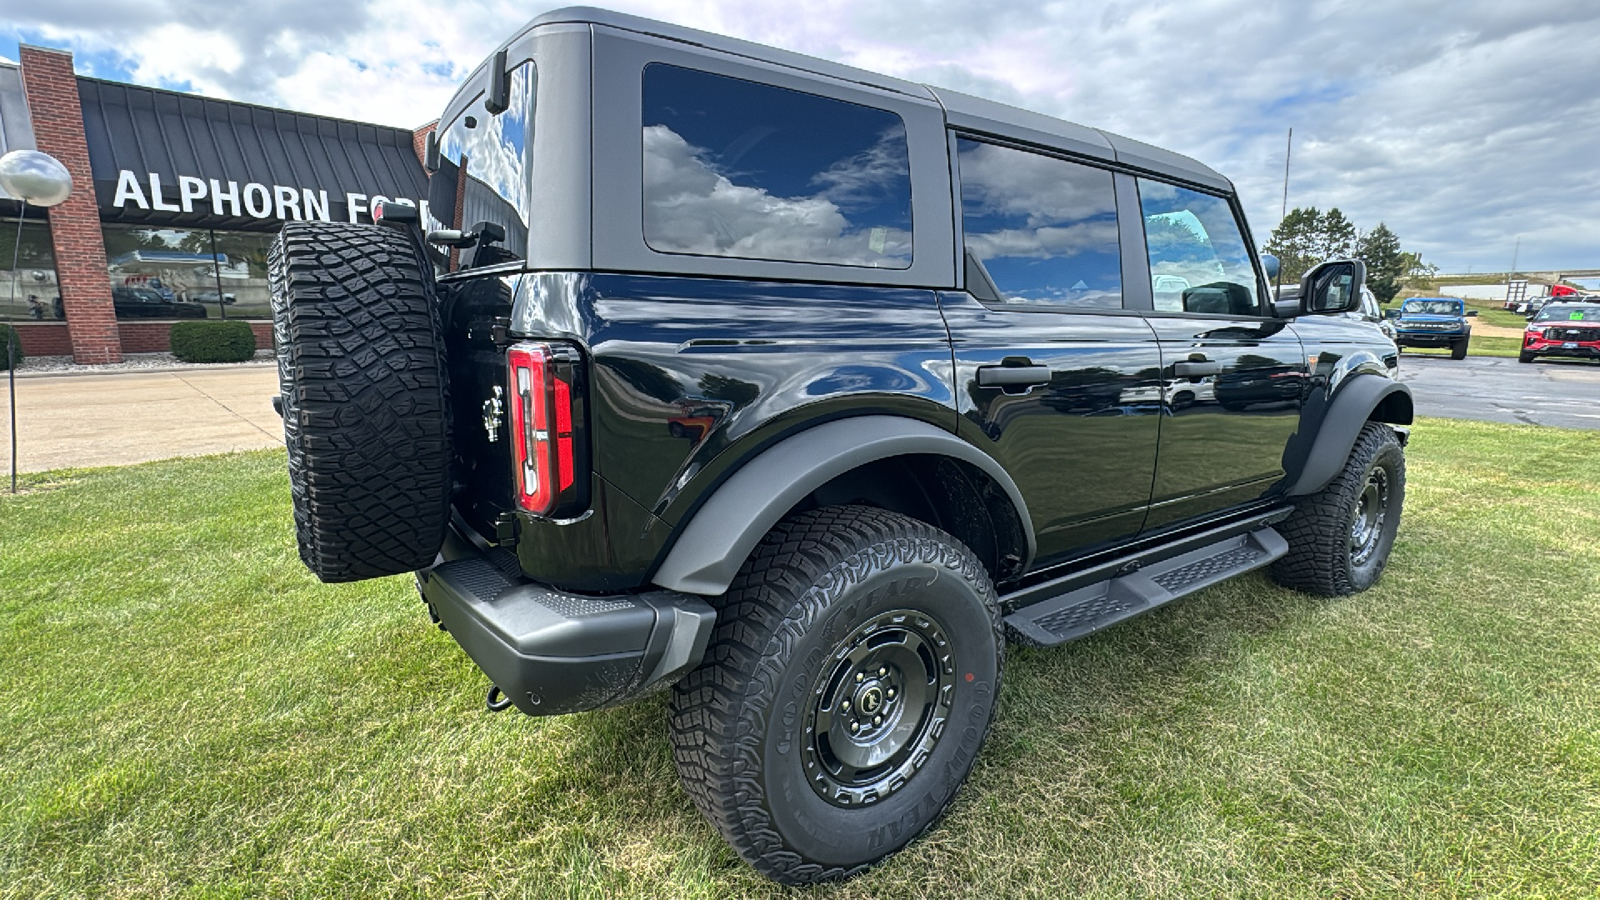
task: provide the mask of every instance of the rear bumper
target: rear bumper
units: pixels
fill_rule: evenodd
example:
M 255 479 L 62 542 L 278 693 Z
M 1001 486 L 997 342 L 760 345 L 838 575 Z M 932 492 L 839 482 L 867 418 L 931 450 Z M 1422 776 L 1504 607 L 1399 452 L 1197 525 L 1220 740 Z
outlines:
M 452 531 L 440 563 L 418 575 L 420 592 L 439 622 L 516 707 L 531 715 L 558 715 L 626 702 L 672 684 L 700 663 L 714 626 L 715 612 L 702 598 L 670 591 L 590 597 L 561 591 L 512 575 L 515 560 L 498 560 Z

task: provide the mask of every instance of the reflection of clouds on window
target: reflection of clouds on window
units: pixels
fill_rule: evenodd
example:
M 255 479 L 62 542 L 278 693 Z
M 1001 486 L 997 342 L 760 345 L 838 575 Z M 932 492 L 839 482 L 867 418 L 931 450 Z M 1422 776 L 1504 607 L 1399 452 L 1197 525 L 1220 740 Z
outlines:
M 479 112 L 464 114 L 446 131 L 440 143 L 441 154 L 459 164 L 463 156 L 467 158 L 468 178 L 486 187 L 510 206 L 525 228 L 531 207 L 531 186 L 526 167 L 536 84 L 535 66 L 529 61 L 510 72 L 509 107 L 502 114 L 491 116 Z M 476 118 L 476 128 L 466 128 L 468 114 Z
M 886 111 L 752 82 L 654 63 L 644 75 L 643 170 L 644 238 L 658 252 L 906 269 L 912 258 L 909 159 L 905 128 L 899 117 Z
M 796 198 L 778 197 L 759 187 L 737 185 L 703 158 L 703 153 L 666 126 L 644 127 L 645 234 L 651 246 L 658 251 L 779 260 L 811 261 L 870 266 L 887 259 L 909 260 L 911 253 L 910 233 L 902 229 L 855 227 L 827 192 Z M 830 190 L 848 183 L 842 178 L 829 185 Z
M 981 261 L 1008 301 L 1094 308 L 1121 307 L 1120 248 L 1112 177 L 1109 172 L 1039 154 L 962 139 L 958 142 L 965 248 Z

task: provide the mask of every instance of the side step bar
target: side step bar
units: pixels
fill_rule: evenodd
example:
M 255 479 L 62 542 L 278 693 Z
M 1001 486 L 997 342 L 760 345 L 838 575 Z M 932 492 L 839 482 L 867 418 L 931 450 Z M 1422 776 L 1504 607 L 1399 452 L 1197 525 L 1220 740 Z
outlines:
M 1085 586 L 1077 587 L 1030 604 L 1004 617 L 1008 633 L 1018 642 L 1042 646 L 1053 646 L 1082 637 L 1239 574 L 1260 568 L 1287 554 L 1287 543 L 1272 527 L 1262 527 Z

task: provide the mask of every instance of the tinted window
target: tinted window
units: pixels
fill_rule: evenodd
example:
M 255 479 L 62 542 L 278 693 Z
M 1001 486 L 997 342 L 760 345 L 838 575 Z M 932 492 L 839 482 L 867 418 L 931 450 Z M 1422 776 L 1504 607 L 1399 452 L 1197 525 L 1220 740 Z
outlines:
M 1225 198 L 1142 178 L 1137 181 L 1147 240 L 1155 310 L 1241 315 L 1259 315 L 1258 278 L 1235 216 Z
M 450 222 L 454 213 L 434 202 L 433 216 L 453 227 L 468 228 L 484 220 L 502 225 L 508 236 L 501 246 L 520 255 L 526 246 L 531 195 L 531 180 L 528 169 L 537 82 L 535 64 L 527 61 L 510 72 L 509 108 L 497 115 L 487 115 L 480 104 L 472 105 L 445 130 L 440 140 L 441 168 L 431 177 L 436 181 L 444 178 L 451 199 L 460 168 L 467 170 L 459 203 L 462 211 L 459 222 Z M 430 201 L 437 196 L 430 190 Z
M 981 262 L 1003 297 L 1014 302 L 1096 308 L 1122 307 L 1119 244 L 1113 181 L 1111 172 L 1029 152 L 959 138 L 957 143 L 966 250 Z
M 893 268 L 908 268 L 912 260 L 911 195 L 906 131 L 900 116 L 886 111 L 768 85 L 661 64 L 651 64 L 643 74 L 644 238 L 658 252 Z

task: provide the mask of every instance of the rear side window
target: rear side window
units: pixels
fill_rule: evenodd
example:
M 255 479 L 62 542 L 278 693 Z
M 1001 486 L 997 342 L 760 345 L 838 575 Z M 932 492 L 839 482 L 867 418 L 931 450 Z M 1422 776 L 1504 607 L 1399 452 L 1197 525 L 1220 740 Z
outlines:
M 647 66 L 643 75 L 643 225 L 645 242 L 656 252 L 901 269 L 911 266 L 913 247 L 908 144 L 903 120 L 889 111 L 749 81 L 658 63 Z
M 1233 211 L 1224 198 L 1140 177 L 1138 185 L 1147 241 L 1155 310 L 1166 311 L 1252 316 L 1261 314 L 1256 271 Z
M 1105 170 L 1021 150 L 960 138 L 957 142 L 964 236 L 967 254 L 979 261 L 1006 302 L 1077 308 L 1120 308 L 1122 304 L 1120 249 L 1112 173 Z
M 508 235 L 502 246 L 521 255 L 527 244 L 529 215 L 531 208 L 531 187 L 529 151 L 532 138 L 537 80 L 534 63 L 529 61 L 509 72 L 509 107 L 500 115 L 489 115 L 476 106 L 460 116 L 444 130 L 439 142 L 442 168 L 430 178 L 430 202 L 433 214 L 448 227 L 469 227 L 484 221 L 500 224 Z M 452 208 L 460 208 L 459 219 Z

